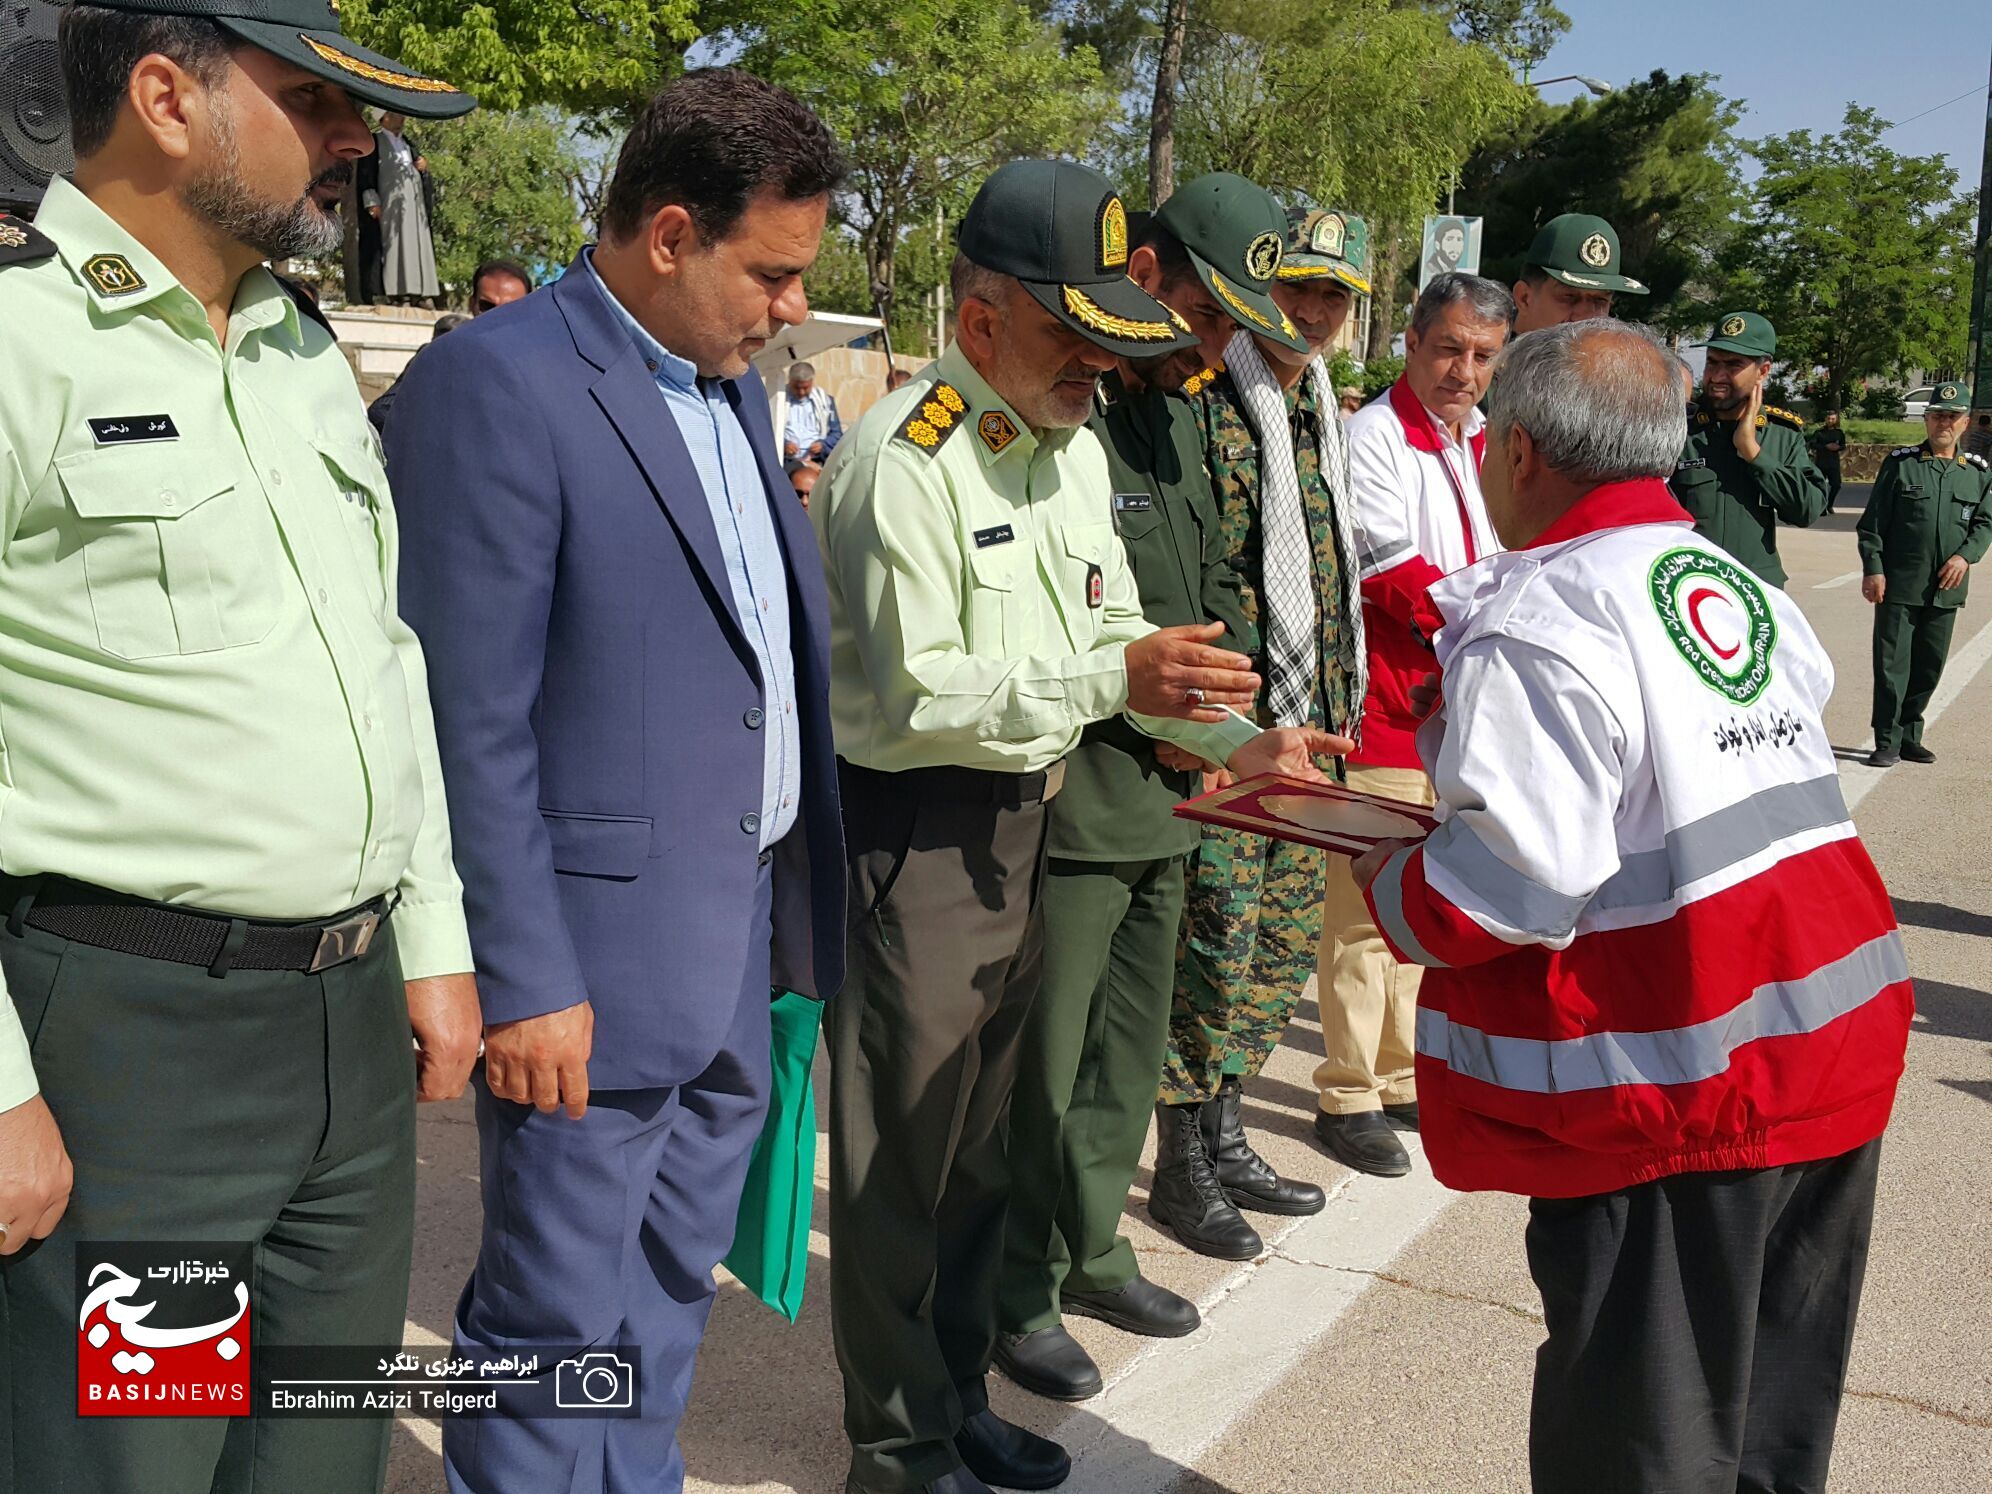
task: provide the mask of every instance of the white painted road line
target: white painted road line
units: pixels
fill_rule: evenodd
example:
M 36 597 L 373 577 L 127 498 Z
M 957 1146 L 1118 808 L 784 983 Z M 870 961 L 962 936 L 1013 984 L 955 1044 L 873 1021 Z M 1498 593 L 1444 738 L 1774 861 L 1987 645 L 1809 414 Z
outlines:
M 1415 1161 L 1411 1176 L 1389 1180 L 1355 1174 L 1331 1195 L 1326 1209 L 1273 1243 L 1269 1257 L 1234 1274 L 1205 1308 L 1206 1325 L 1190 1338 L 1153 1346 L 1053 1435 L 1070 1450 L 1075 1464 L 1063 1494 L 1154 1494 L 1168 1487 L 1280 1382 L 1307 1350 L 1326 1335 L 1381 1271 L 1432 1222 L 1455 1196 L 1432 1178 L 1415 1135 L 1401 1135 Z
M 1821 590 L 1838 588 L 1861 580 L 1864 573 L 1860 568 L 1815 584 L 1812 589 Z
M 1963 648 L 1950 658 L 1939 686 L 1925 712 L 1926 732 L 1972 682 L 1992 657 L 1992 624 L 1982 627 Z M 1843 796 L 1850 814 L 1887 773 L 1903 769 L 1873 769 L 1863 762 L 1842 760 L 1839 770 Z M 1906 771 L 1916 771 L 1913 766 Z

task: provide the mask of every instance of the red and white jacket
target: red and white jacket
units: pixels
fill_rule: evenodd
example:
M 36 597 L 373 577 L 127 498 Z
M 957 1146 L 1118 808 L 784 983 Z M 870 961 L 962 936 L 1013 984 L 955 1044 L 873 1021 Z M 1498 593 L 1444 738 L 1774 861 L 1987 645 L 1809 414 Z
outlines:
M 1420 766 L 1414 739 L 1418 722 L 1410 706 L 1409 689 L 1434 668 L 1432 653 L 1417 629 L 1414 610 L 1429 583 L 1500 550 L 1481 497 L 1479 470 L 1485 446 L 1484 417 L 1478 409 L 1470 410 L 1456 444 L 1425 408 L 1403 377 L 1386 394 L 1352 415 L 1346 425 L 1350 446 L 1351 485 L 1360 525 L 1359 562 L 1370 664 L 1360 743 L 1350 760 L 1359 764 L 1414 768 Z
M 1378 926 L 1398 959 L 1427 966 L 1415 1027 L 1423 1141 L 1436 1175 L 1450 1186 L 1556 1197 L 1597 1194 L 1688 1171 L 1760 1168 L 1837 1156 L 1880 1135 L 1890 1115 L 1914 1000 L 1890 900 L 1845 808 L 1822 719 L 1832 667 L 1796 605 L 1699 537 L 1662 482 L 1648 479 L 1594 489 L 1526 550 L 1503 554 L 1432 585 L 1445 704 L 1422 734 L 1443 822 L 1420 846 L 1393 854 L 1366 893 Z

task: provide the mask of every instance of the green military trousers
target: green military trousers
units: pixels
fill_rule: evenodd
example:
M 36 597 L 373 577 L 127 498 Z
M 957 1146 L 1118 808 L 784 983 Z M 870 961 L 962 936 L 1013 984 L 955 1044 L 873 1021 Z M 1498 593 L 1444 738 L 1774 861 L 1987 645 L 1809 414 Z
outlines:
M 1188 888 L 1160 1098 L 1175 1105 L 1213 1099 L 1224 1076 L 1255 1076 L 1278 1045 L 1315 965 L 1326 885 L 1327 851 L 1224 827 L 1208 826 L 1187 867 Z
M 1043 982 L 1027 1024 L 1010 1119 L 1010 1172 L 1016 1184 L 1011 1200 L 1000 1294 L 1000 1323 L 1007 1332 L 1032 1332 L 1060 1322 L 1059 1289 L 1067 1282 L 1082 1291 L 1117 1291 L 1139 1274 L 1132 1248 L 1118 1228 L 1150 1120 L 1167 1040 L 1178 936 L 1184 900 L 1183 857 L 1117 863 L 1052 858 L 1047 866 Z
M 414 1214 L 414 1063 L 404 990 L 390 925 L 366 956 L 316 974 L 234 971 L 215 979 L 205 969 L 100 950 L 24 926 L 17 935 L 0 925 L 0 963 L 30 1041 L 36 1073 L 75 1168 L 69 1209 L 50 1238 L 0 1262 L 0 1488 L 49 1494 L 369 1494 L 383 1484 L 392 1422 L 384 1415 L 360 1419 L 77 1416 L 78 1252 L 83 1241 L 231 1241 L 252 1245 L 249 1320 L 252 1345 L 402 1344 Z
M 1959 608 L 1883 603 L 1875 608 L 1873 639 L 1874 703 L 1872 721 L 1877 749 L 1921 744 L 1924 711 L 1938 686 L 1948 654 Z

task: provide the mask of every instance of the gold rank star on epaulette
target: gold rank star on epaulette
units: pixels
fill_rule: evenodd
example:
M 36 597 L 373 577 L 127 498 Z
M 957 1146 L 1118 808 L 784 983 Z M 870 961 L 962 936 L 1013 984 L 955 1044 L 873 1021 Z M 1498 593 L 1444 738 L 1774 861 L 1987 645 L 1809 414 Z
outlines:
M 55 243 L 29 223 L 0 211 L 0 266 L 46 260 L 56 253 Z
M 1780 423 L 1802 431 L 1805 427 L 1805 422 L 1802 417 L 1792 412 L 1776 407 L 1765 405 L 1761 409 L 1765 416 Z
M 895 438 L 907 442 L 927 454 L 933 453 L 955 432 L 967 407 L 964 397 L 947 382 L 936 382 L 895 433 Z

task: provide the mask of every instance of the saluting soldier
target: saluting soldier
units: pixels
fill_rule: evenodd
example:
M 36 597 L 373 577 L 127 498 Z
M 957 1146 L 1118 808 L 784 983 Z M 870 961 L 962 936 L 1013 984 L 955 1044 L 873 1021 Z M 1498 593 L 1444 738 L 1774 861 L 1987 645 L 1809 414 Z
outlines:
M 1368 292 L 1366 226 L 1360 218 L 1310 206 L 1292 208 L 1267 308 L 1248 304 L 1221 368 L 1199 382 L 1198 415 L 1225 543 L 1238 570 L 1268 684 L 1258 712 L 1270 724 L 1314 726 L 1352 737 L 1365 694 L 1366 667 L 1347 438 L 1324 360 L 1359 294 Z M 1318 1185 L 1282 1176 L 1253 1149 L 1243 1123 L 1243 1082 L 1259 1073 L 1281 1040 L 1316 963 L 1330 858 L 1318 847 L 1207 825 L 1189 863 L 1185 917 L 1157 1115 L 1158 1154 L 1148 1208 L 1156 1221 L 1190 1249 L 1220 1258 L 1250 1259 L 1264 1246 L 1242 1209 L 1288 1216 L 1316 1213 L 1326 1202 Z
M 1250 707 L 1258 682 L 1246 656 L 1214 645 L 1223 623 L 1158 629 L 1141 615 L 1140 592 L 1113 524 L 1112 477 L 1089 421 L 1100 377 L 1120 358 L 1149 359 L 1193 346 L 1186 323 L 1129 279 L 1128 215 L 1106 179 L 1073 163 L 1019 160 L 990 175 L 962 220 L 951 274 L 957 337 L 925 372 L 875 405 L 835 452 L 811 509 L 826 567 L 832 613 L 831 708 L 839 751 L 852 915 L 846 984 L 830 1006 L 832 1321 L 845 1383 L 851 1491 L 1048 1489 L 1070 1468 L 1062 1448 L 990 1412 L 984 1383 L 997 1335 L 997 1286 L 1011 1186 L 1003 1132 L 1025 1019 L 1041 988 L 1046 807 L 1065 782 L 1066 760 L 1088 723 L 1118 716 L 1241 773 L 1307 770 L 1318 733 L 1261 731 L 1225 706 Z
M 1901 760 L 1927 765 L 1937 757 L 1922 741 L 1924 711 L 1941 678 L 1959 609 L 1967 599 L 1970 567 L 1983 559 L 1992 543 L 1992 475 L 1984 458 L 1959 451 L 1971 399 L 1964 385 L 1955 382 L 1938 385 L 1925 411 L 1926 442 L 1897 448 L 1883 462 L 1857 530 L 1864 574 L 1863 596 L 1876 607 L 1873 634 L 1873 724 L 1876 742 L 1868 764 L 1889 767 Z
M 1756 312 L 1732 311 L 1719 318 L 1712 338 L 1699 345 L 1708 349 L 1700 404 L 1689 417 L 1687 443 L 1670 485 L 1677 499 L 1694 518 L 1696 531 L 1721 547 L 1764 580 L 1783 588 L 1787 577 L 1777 552 L 1776 525 L 1779 520 L 1798 527 L 1810 526 L 1825 510 L 1827 481 L 1808 453 L 1802 417 L 1765 404 L 1763 385 L 1777 347 L 1773 324 Z
M 1010 1171 L 1017 1180 L 1008 1222 L 997 1363 L 1018 1384 L 1053 1399 L 1080 1400 L 1101 1388 L 1099 1369 L 1060 1321 L 1075 1312 L 1150 1337 L 1181 1337 L 1200 1325 L 1195 1304 L 1142 1277 L 1134 1251 L 1118 1227 L 1147 1128 L 1165 1047 L 1184 892 L 1184 856 L 1198 844 L 1198 828 L 1170 811 L 1201 788 L 1195 773 L 1160 765 L 1152 738 L 1117 717 L 1089 725 L 1067 762 L 1066 783 L 1049 810 L 1043 985 L 1027 1024 L 1010 1128 Z M 1113 515 L 1149 622 L 1162 626 L 1223 622 L 1222 646 L 1251 654 L 1257 633 L 1244 614 L 1233 556 L 1222 532 L 1191 404 L 1180 392 L 1251 317 L 1282 321 L 1268 291 L 1281 257 L 1286 217 L 1269 192 L 1240 176 L 1215 172 L 1184 185 L 1134 227 L 1128 276 L 1189 323 L 1199 342 L 1179 352 L 1118 358 L 1103 378 L 1087 428 L 1105 447 Z M 1342 751 L 1350 744 L 1323 736 L 1315 750 Z
M 1620 241 L 1615 229 L 1601 216 L 1566 212 L 1543 225 L 1529 247 L 1521 276 L 1511 287 L 1517 310 L 1513 331 L 1515 336 L 1566 322 L 1611 316 L 1615 294 L 1648 295 L 1649 287 L 1624 273 Z
M 397 534 L 378 452 L 351 374 L 328 328 L 262 264 L 338 245 L 337 200 L 372 138 L 355 100 L 425 118 L 468 111 L 468 96 L 351 44 L 322 0 L 108 0 L 65 9 L 58 41 L 77 159 L 73 180 L 52 180 L 33 228 L 0 218 L 0 318 L 9 354 L 0 400 L 0 704 L 5 735 L 0 1030 L 0 1315 L 5 1338 L 0 1437 L 11 1489 L 136 1494 L 167 1490 L 376 1490 L 386 1467 L 389 1420 L 78 1415 L 79 1241 L 200 1241 L 246 1248 L 251 1331 L 258 1346 L 401 1342 L 412 1244 L 415 1101 L 459 1094 L 476 1053 L 478 1006 L 419 644 L 396 614 Z

